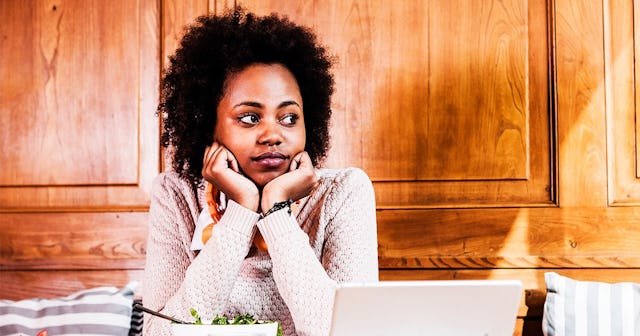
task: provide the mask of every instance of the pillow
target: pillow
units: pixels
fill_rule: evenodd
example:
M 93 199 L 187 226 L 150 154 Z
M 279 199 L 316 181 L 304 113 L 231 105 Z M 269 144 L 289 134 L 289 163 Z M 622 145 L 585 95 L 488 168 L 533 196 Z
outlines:
M 42 330 L 47 330 L 49 335 L 120 335 L 127 336 L 131 327 L 131 317 L 134 292 L 137 282 L 131 282 L 121 289 L 113 287 L 99 287 L 80 291 L 65 297 L 50 299 L 43 299 L 37 298 L 18 301 L 0 300 L 0 335 L 35 335 Z
M 565 277 L 553 272 L 547 272 L 545 276 L 547 290 L 542 323 L 543 335 L 550 336 L 597 335 L 640 335 L 640 284 L 627 282 L 611 284 L 599 282 L 579 281 Z

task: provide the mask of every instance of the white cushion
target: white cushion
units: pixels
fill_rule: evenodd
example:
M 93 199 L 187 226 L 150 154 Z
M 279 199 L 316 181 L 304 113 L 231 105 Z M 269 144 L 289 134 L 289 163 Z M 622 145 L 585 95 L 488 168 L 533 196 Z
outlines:
M 557 336 L 592 335 L 605 336 L 640 335 L 640 284 L 627 282 L 611 284 L 602 282 L 580 281 L 565 277 L 553 272 L 545 273 L 545 279 L 547 290 L 542 325 L 544 336 Z
M 131 317 L 134 292 L 137 282 L 132 282 L 121 289 L 114 287 L 100 287 L 79 291 L 68 296 L 52 299 L 46 299 L 36 298 L 18 301 L 0 300 L 0 335 L 35 335 L 42 330 L 47 330 L 49 335 L 128 335 L 131 324 Z

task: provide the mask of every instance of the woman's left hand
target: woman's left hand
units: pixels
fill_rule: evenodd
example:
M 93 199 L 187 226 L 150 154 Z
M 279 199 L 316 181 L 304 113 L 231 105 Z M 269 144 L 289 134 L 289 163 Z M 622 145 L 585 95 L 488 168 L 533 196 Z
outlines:
M 263 212 L 268 211 L 275 203 L 288 200 L 296 201 L 308 195 L 315 187 L 318 181 L 315 173 L 315 169 L 307 152 L 303 151 L 295 155 L 292 160 L 288 172 L 274 179 L 265 185 L 262 192 L 261 199 L 261 208 Z

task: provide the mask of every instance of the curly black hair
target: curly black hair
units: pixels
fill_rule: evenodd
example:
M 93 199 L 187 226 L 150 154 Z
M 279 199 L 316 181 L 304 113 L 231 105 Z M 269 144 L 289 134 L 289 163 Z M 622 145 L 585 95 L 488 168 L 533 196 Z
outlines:
M 181 176 L 196 184 L 200 184 L 204 150 L 213 143 L 213 133 L 217 118 L 217 107 L 223 95 L 225 81 L 230 75 L 238 72 L 250 65 L 258 63 L 271 64 L 278 63 L 284 65 L 296 78 L 304 105 L 304 115 L 306 131 L 306 149 L 315 167 L 325 159 L 329 144 L 329 122 L 331 114 L 331 96 L 333 92 L 334 80 L 330 70 L 333 60 L 324 47 L 319 44 L 317 38 L 310 28 L 297 25 L 284 16 L 273 13 L 267 16 L 258 16 L 240 7 L 236 7 L 220 15 L 206 15 L 198 17 L 193 25 L 188 27 L 174 55 L 170 57 L 170 63 L 164 74 L 160 102 L 156 113 L 163 118 L 162 145 L 166 148 L 171 147 L 172 167 Z

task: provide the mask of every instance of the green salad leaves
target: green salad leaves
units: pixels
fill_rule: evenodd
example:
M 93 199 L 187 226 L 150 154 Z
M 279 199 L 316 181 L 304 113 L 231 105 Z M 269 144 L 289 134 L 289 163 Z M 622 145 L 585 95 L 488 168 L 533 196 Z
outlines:
M 273 321 L 264 321 L 255 319 L 252 315 L 248 314 L 238 314 L 231 319 L 222 314 L 222 316 L 216 315 L 210 324 L 215 325 L 248 325 L 255 324 L 272 323 L 276 323 L 278 322 Z M 190 314 L 194 317 L 195 321 L 194 324 L 203 325 L 202 319 L 198 313 L 194 308 L 190 308 Z M 278 326 L 277 336 L 282 336 L 282 329 L 279 323 Z

